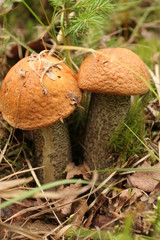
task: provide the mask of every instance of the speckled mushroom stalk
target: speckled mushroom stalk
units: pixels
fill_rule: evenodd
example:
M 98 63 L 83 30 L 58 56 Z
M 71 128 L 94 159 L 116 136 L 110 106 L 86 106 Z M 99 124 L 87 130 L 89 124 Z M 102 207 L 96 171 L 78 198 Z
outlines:
M 39 173 L 40 180 L 44 183 L 60 179 L 64 177 L 64 172 L 67 163 L 71 161 L 71 150 L 68 131 L 65 123 L 63 123 L 63 119 L 68 117 L 75 109 L 81 98 L 81 93 L 78 86 L 77 77 L 73 71 L 62 61 L 49 55 L 45 52 L 32 55 L 21 60 L 15 65 L 11 69 L 6 76 L 3 82 L 0 93 L 1 105 L 1 110 L 3 118 L 13 127 L 25 130 L 33 130 L 34 135 L 35 155 L 35 166 L 43 166 Z
M 50 126 L 38 129 L 33 131 L 34 135 L 34 143 L 36 166 L 44 166 L 44 168 L 40 169 L 38 172 L 38 176 L 41 182 L 46 183 L 50 182 L 54 180 L 63 179 L 65 176 L 65 170 L 67 163 L 71 162 L 72 161 L 72 157 L 70 139 L 68 129 L 66 122 L 63 123 L 59 121 Z
M 108 158 L 108 149 L 109 151 L 108 145 L 110 138 L 112 134 L 115 130 L 120 122 L 127 116 L 129 110 L 130 102 L 130 96 L 125 96 L 109 95 L 92 93 L 90 105 L 88 115 L 88 119 L 86 131 L 86 135 L 84 144 L 85 148 L 84 154 L 84 158 L 90 168 L 93 170 L 95 169 L 100 170 L 108 168 L 112 168 L 116 166 L 116 161 L 112 158 Z M 102 175 L 106 176 L 101 173 L 100 175 L 102 180 Z
M 136 54 L 129 50 L 124 48 L 112 48 L 110 49 L 102 49 L 91 55 L 84 60 L 80 68 L 78 79 L 80 88 L 92 92 L 90 105 L 88 115 L 88 119 L 84 144 L 84 158 L 91 170 L 99 170 L 116 167 L 117 163 L 113 158 L 109 159 L 107 156 L 109 151 L 109 141 L 111 136 L 122 120 L 127 116 L 130 106 L 130 95 L 144 94 L 149 90 L 148 87 L 142 78 L 148 83 L 150 82 L 149 76 L 145 65 L 142 61 Z M 107 174 L 100 173 L 100 179 L 103 180 Z

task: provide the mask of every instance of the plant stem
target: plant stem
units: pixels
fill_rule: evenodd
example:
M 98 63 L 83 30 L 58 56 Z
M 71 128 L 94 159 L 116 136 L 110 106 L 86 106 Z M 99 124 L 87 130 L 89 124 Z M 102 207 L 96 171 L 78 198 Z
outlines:
M 65 8 L 65 4 L 64 2 L 63 9 L 63 10 L 61 14 L 61 28 L 63 43 L 63 45 L 67 45 L 67 42 L 65 37 L 64 28 L 64 16 Z M 71 63 L 69 55 L 69 51 L 67 49 L 65 50 L 66 54 L 66 61 L 69 66 L 72 67 L 72 63 Z

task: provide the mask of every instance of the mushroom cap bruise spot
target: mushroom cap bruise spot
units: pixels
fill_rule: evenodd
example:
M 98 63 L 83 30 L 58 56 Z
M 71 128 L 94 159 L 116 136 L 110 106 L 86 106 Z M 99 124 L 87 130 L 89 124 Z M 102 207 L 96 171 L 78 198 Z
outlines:
M 46 54 L 43 54 L 38 57 L 28 57 L 24 58 L 12 67 L 6 76 L 4 80 L 2 85 L 0 94 L 1 104 L 1 111 L 4 119 L 12 126 L 17 128 L 29 130 L 30 129 L 35 129 L 51 125 L 57 121 L 64 118 L 68 117 L 75 109 L 76 105 L 71 104 L 71 99 L 66 97 L 68 93 L 72 93 L 78 96 L 79 103 L 81 100 L 81 92 L 78 86 L 77 80 L 77 76 L 65 63 L 54 57 L 50 56 Z M 46 65 L 52 77 L 55 76 L 55 78 L 48 76 L 45 71 Z M 22 77 L 21 73 L 16 69 L 19 69 L 26 73 Z M 55 63 L 56 66 L 51 66 L 51 68 L 48 68 L 48 61 L 51 65 Z M 43 85 L 41 84 L 40 80 L 42 81 Z M 51 73 L 52 70 L 53 75 Z
M 78 79 L 79 83 L 79 87 L 84 90 L 99 93 L 104 93 L 122 95 L 135 95 L 147 93 L 149 89 L 145 82 L 150 83 L 150 78 L 146 67 L 142 60 L 134 53 L 128 49 L 122 48 L 111 48 L 109 49 L 102 49 L 97 51 L 89 56 L 83 61 L 79 71 Z

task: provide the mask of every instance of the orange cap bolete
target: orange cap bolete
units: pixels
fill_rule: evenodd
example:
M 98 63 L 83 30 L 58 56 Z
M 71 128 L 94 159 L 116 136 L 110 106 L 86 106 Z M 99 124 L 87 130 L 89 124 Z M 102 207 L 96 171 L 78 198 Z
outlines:
M 77 76 L 65 63 L 54 57 L 44 54 L 39 55 L 34 55 L 22 59 L 10 69 L 3 82 L 1 89 L 1 109 L 3 117 L 10 125 L 16 128 L 25 129 L 25 130 L 41 128 L 52 124 L 67 117 L 75 110 L 76 106 L 81 100 L 81 93 L 77 84 Z
M 35 155 L 39 165 L 43 165 L 45 170 L 41 170 L 41 178 L 42 182 L 47 182 L 62 178 L 67 162 L 71 161 L 71 154 L 68 130 L 67 130 L 66 125 L 62 123 L 64 118 L 68 117 L 75 109 L 81 100 L 81 92 L 78 86 L 77 79 L 77 75 L 65 63 L 65 62 L 58 59 L 47 54 L 45 50 L 39 54 L 34 54 L 21 60 L 10 69 L 3 82 L 0 95 L 2 117 L 13 127 L 28 130 L 39 129 L 34 131 Z
M 91 55 L 84 60 L 80 68 L 79 73 L 79 87 L 84 90 L 99 93 L 115 94 L 122 95 L 135 95 L 147 93 L 149 89 L 148 85 L 150 82 L 149 74 L 143 61 L 134 53 L 131 50 L 123 48 L 111 48 L 109 49 L 102 49 Z
M 89 110 L 87 127 L 85 141 L 85 150 L 84 156 L 86 161 L 91 168 L 92 169 L 103 169 L 109 167 L 115 167 L 115 163 L 112 159 L 107 161 L 108 152 L 108 148 L 107 144 L 111 135 L 120 122 L 128 113 L 130 105 L 130 95 L 136 95 L 143 94 L 149 91 L 150 78 L 146 67 L 144 63 L 136 54 L 129 50 L 124 48 L 111 48 L 109 49 L 103 49 L 96 51 L 85 59 L 81 64 L 78 76 L 78 84 L 81 89 L 92 92 L 91 100 Z

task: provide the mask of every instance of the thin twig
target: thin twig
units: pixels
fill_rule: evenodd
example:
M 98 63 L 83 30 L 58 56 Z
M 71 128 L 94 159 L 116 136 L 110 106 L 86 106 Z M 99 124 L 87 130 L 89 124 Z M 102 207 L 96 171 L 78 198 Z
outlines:
M 50 205 L 49 202 L 48 198 L 46 197 L 44 192 L 41 187 L 41 185 L 38 178 L 37 179 L 37 175 L 36 175 L 34 170 L 33 169 L 29 160 L 25 157 L 26 159 L 27 164 L 35 181 L 37 185 L 41 190 L 41 192 L 42 192 L 47 203 L 47 204 L 55 217 L 58 223 L 61 225 L 61 223 L 59 219 L 54 211 Z
M 12 129 L 10 133 L 9 137 L 2 151 L 0 148 L 0 163 L 1 163 L 3 159 L 8 146 L 12 135 L 13 129 Z

